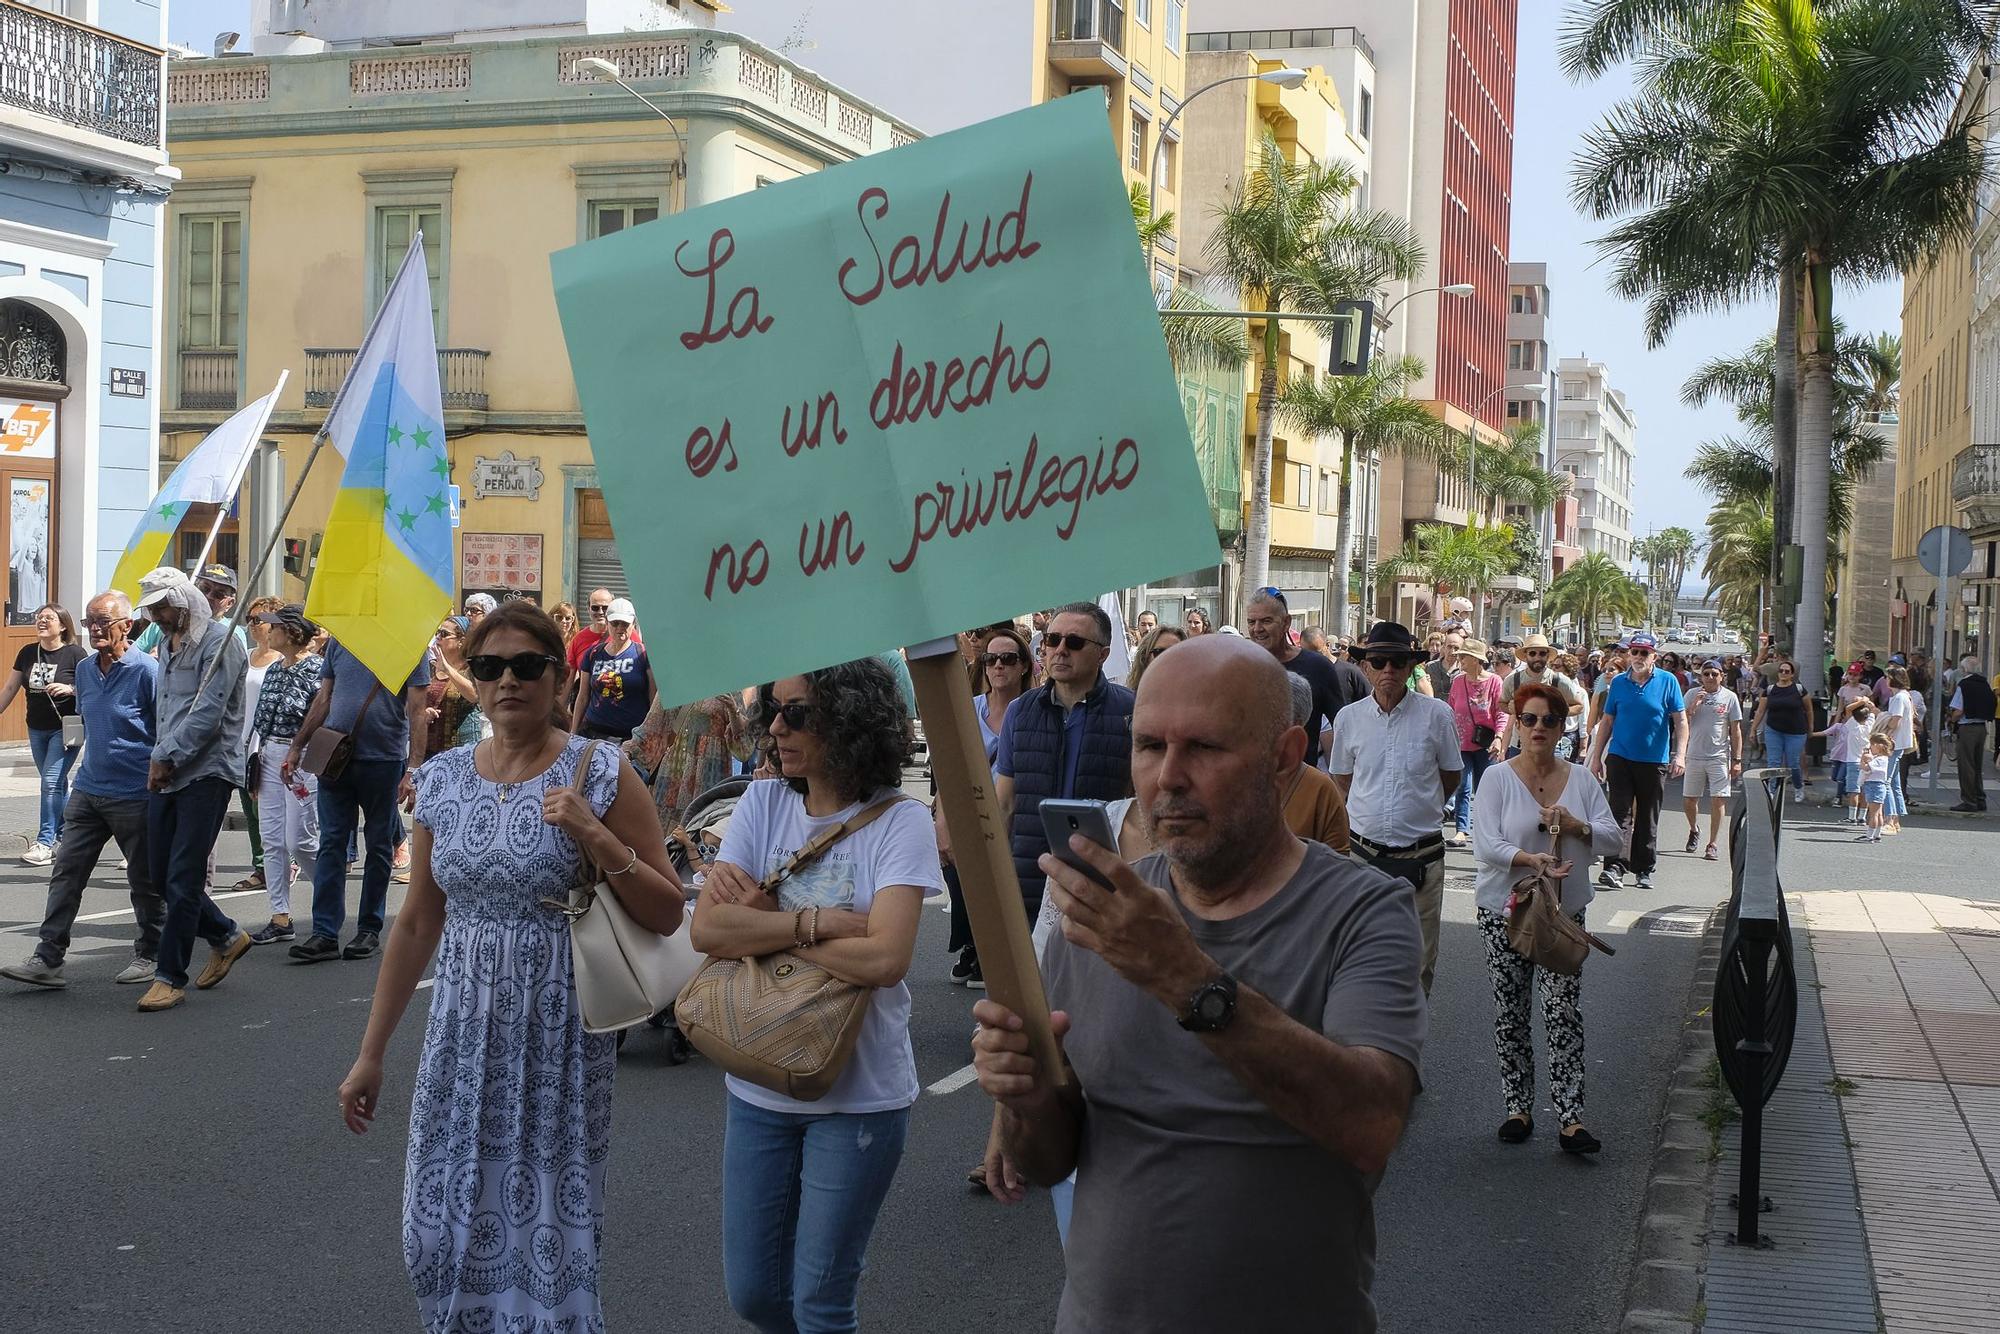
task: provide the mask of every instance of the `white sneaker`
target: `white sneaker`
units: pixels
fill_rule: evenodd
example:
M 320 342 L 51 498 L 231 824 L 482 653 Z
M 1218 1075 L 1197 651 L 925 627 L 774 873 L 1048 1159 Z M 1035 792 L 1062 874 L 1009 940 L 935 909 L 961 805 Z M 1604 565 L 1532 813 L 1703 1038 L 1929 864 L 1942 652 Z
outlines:
M 155 975 L 157 966 L 155 960 L 137 954 L 114 978 L 114 983 L 129 985 L 151 982 Z
M 43 866 L 50 865 L 54 859 L 54 848 L 37 840 L 28 848 L 21 858 L 23 864 L 34 866 Z

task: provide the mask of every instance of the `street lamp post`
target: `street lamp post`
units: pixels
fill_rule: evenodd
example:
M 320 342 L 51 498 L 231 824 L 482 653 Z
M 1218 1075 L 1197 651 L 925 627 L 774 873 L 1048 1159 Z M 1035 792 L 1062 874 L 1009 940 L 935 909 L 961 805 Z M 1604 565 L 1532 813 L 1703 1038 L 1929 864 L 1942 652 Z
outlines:
M 633 96 L 664 120 L 676 139 L 680 152 L 679 175 L 685 181 L 689 163 L 687 142 L 672 116 L 625 80 L 618 66 L 611 61 L 600 57 L 581 57 L 576 62 L 576 67 L 590 75 L 599 82 L 614 84 Z
M 1289 67 L 1262 72 L 1231 75 L 1200 87 L 1185 97 L 1164 122 L 1157 137 L 1150 165 L 1150 174 L 1146 184 L 1148 199 L 1152 198 L 1160 175 L 1161 161 L 1173 127 L 1186 107 L 1199 96 L 1221 86 L 1242 81 L 1259 81 L 1285 88 L 1298 88 L 1310 77 L 1307 71 Z M 1148 283 L 1156 288 L 1153 259 L 1155 245 L 1153 236 L 1149 233 L 1145 262 Z

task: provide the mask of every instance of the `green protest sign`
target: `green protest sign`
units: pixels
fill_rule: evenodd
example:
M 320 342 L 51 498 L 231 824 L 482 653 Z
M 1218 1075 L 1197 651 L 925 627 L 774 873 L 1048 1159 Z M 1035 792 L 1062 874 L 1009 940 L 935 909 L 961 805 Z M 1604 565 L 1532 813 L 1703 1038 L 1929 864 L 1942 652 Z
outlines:
M 640 616 L 691 629 L 655 661 L 663 701 L 683 701 L 945 635 L 981 622 L 1216 563 L 1218 546 L 1159 326 L 1101 99 L 1082 94 L 657 221 L 554 255 L 555 291 L 599 475 Z

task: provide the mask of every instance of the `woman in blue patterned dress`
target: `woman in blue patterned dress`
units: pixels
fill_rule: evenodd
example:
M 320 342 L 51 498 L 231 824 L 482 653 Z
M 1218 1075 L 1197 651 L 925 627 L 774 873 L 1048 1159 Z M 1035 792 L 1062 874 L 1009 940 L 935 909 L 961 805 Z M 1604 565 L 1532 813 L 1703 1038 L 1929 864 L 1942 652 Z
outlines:
M 364 1133 L 379 1108 L 384 1052 L 428 962 L 437 955 L 436 983 L 412 1098 L 402 1245 L 427 1334 L 588 1334 L 604 1329 L 596 1279 L 616 1048 L 612 1034 L 585 1034 L 575 993 L 567 920 L 542 900 L 565 900 L 588 854 L 634 920 L 666 935 L 680 927 L 683 903 L 651 797 L 612 744 L 591 751 L 581 795 L 573 785 L 588 744 L 553 722 L 566 675 L 560 636 L 546 612 L 515 601 L 483 618 L 467 640 L 468 664 L 495 736 L 433 758 L 418 774 L 411 887 L 389 938 L 360 1055 L 339 1092 L 343 1118 L 353 1132 Z

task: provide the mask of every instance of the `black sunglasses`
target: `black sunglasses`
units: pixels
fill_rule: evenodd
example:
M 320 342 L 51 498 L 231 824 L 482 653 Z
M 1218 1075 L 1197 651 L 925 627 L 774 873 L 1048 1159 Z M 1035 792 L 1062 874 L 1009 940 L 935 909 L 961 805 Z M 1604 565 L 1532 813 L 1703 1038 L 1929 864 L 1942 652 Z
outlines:
M 1365 656 L 1361 660 L 1368 666 L 1376 670 L 1385 670 L 1393 667 L 1399 668 L 1405 665 L 1409 659 L 1401 657 L 1393 657 L 1375 654 Z
M 1647 657 L 1653 655 L 1653 649 L 1642 647 L 1632 647 L 1627 650 L 1627 657 Z
M 805 730 L 809 721 L 817 711 L 816 706 L 805 703 L 794 703 L 780 704 L 774 699 L 766 699 L 765 709 L 770 721 L 783 720 L 788 730 L 796 732 Z
M 560 665 L 560 659 L 541 653 L 524 653 L 508 657 L 486 654 L 470 656 L 467 660 L 468 669 L 475 680 L 488 683 L 500 680 L 504 671 L 511 670 L 516 680 L 524 683 L 540 680 L 550 665 Z
M 609 608 L 609 604 L 599 604 L 591 603 L 588 609 L 594 615 L 602 615 L 608 612 Z
M 982 660 L 984 664 L 989 666 L 997 664 L 1010 667 L 1018 664 L 1023 661 L 1023 655 L 1016 651 L 1012 650 L 998 653 L 989 652 L 982 654 Z
M 1043 641 L 1044 650 L 1060 646 L 1071 652 L 1080 652 L 1087 646 L 1092 645 L 1102 647 L 1106 646 L 1103 641 L 1098 641 L 1074 634 L 1057 635 L 1053 634 L 1045 634 Z
M 1563 719 L 1554 714 L 1545 714 L 1534 712 L 1522 712 L 1516 715 L 1518 724 L 1525 729 L 1538 729 L 1544 727 L 1555 728 L 1561 725 Z

